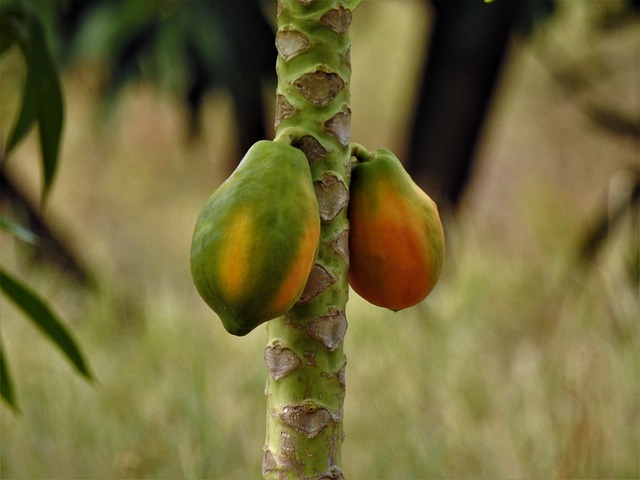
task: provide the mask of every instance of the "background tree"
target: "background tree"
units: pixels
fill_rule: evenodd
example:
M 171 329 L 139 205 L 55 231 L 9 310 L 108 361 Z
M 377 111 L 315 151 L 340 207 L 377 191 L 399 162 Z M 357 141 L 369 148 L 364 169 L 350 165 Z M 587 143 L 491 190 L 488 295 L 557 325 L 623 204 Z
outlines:
M 123 0 L 53 0 L 46 2 L 24 0 L 43 22 L 47 36 L 61 64 L 70 65 L 82 59 L 98 59 L 108 65 L 104 80 L 105 98 L 114 100 L 125 85 L 145 79 L 183 99 L 190 112 L 192 134 L 197 134 L 204 100 L 213 91 L 228 91 L 233 103 L 238 152 L 244 152 L 258 139 L 268 137 L 272 129 L 266 108 L 276 81 L 272 66 L 275 57 L 273 9 L 269 3 L 257 0 L 230 3 L 223 0 L 188 2 Z M 556 0 L 497 0 L 490 2 L 467 0 L 456 2 L 435 0 L 428 2 L 434 17 L 433 29 L 429 35 L 410 129 L 405 163 L 412 176 L 433 195 L 440 205 L 455 209 L 462 198 L 473 169 L 476 147 L 512 41 L 520 36 L 531 37 L 557 9 Z M 594 92 L 584 108 L 585 114 L 602 128 L 637 138 L 638 122 L 615 109 L 597 93 L 598 76 L 564 53 L 562 45 L 546 43 L 539 46 L 539 55 L 563 88 Z M 88 276 L 76 256 L 50 231 L 15 183 L 2 172 L 4 188 L 28 213 L 33 229 L 38 231 L 54 257 L 82 278 Z M 613 28 L 630 18 L 638 18 L 638 1 L 620 0 L 594 13 L 594 21 L 600 22 L 601 28 Z M 227 165 L 229 173 L 236 165 Z
M 556 0 L 498 0 L 487 2 L 464 0 L 453 2 L 433 0 L 431 4 L 434 16 L 433 30 L 428 38 L 422 82 L 417 93 L 416 107 L 410 135 L 407 163 L 409 171 L 417 181 L 433 192 L 439 203 L 457 209 L 473 170 L 475 150 L 512 41 L 519 36 L 532 36 L 557 8 Z M 564 47 L 551 39 L 539 49 L 539 55 L 562 87 L 570 94 L 577 88 L 584 91 L 594 90 L 599 80 L 608 74 L 595 75 L 577 61 L 566 54 Z M 638 121 L 618 111 L 596 92 L 584 107 L 584 112 L 603 128 L 625 136 L 637 137 L 640 129 Z M 626 19 L 633 19 L 639 12 L 638 1 L 611 2 L 612 8 L 595 14 L 594 21 L 600 22 L 601 28 L 614 28 Z

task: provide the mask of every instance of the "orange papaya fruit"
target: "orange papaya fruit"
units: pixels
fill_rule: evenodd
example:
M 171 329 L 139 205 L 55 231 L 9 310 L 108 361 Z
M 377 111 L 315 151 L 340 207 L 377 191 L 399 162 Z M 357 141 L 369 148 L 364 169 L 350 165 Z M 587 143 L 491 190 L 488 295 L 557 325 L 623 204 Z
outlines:
M 428 195 L 415 184 L 396 156 L 387 149 L 380 149 L 372 153 L 368 159 L 353 165 L 352 170 L 348 216 L 350 224 L 349 243 L 350 252 L 349 283 L 358 294 L 370 303 L 396 311 L 413 306 L 426 298 L 439 280 L 443 268 L 445 253 L 444 233 L 436 204 Z
M 190 264 L 193 281 L 200 295 L 219 317 L 228 333 L 240 336 L 245 335 L 262 323 L 286 313 L 300 297 L 316 257 L 320 233 L 319 207 L 313 186 L 309 164 L 303 152 L 288 144 L 263 140 L 253 145 L 232 174 L 208 199 L 202 209 L 196 223 L 192 240 Z

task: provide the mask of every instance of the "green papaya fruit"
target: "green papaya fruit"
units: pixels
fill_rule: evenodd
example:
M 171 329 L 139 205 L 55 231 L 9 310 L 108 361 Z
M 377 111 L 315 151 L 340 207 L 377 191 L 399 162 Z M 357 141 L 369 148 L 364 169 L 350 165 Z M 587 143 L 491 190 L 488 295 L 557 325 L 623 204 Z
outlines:
M 286 313 L 300 297 L 316 257 L 320 233 L 319 207 L 314 190 L 308 161 L 302 152 L 289 144 L 264 140 L 256 143 L 248 151 L 234 172 L 207 200 L 196 222 L 192 241 L 190 266 L 194 283 L 201 297 L 217 313 L 228 333 L 240 336 L 245 335 L 262 323 Z

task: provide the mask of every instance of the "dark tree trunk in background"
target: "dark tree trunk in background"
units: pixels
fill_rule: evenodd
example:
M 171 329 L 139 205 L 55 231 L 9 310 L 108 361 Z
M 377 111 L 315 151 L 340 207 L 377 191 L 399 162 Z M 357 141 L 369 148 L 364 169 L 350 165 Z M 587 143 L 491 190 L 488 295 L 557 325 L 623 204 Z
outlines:
M 496 0 L 490 3 L 485 3 L 479 0 L 458 0 L 454 1 L 432 1 L 435 16 L 423 81 L 418 98 L 409 148 L 407 168 L 417 182 L 432 194 L 437 203 L 455 210 L 470 176 L 474 149 L 497 78 L 509 43 L 509 39 L 519 2 L 512 0 Z
M 259 0 L 248 1 L 213 1 L 212 3 L 222 21 L 221 26 L 225 32 L 225 37 L 229 39 L 227 60 L 223 73 L 224 79 L 233 100 L 237 129 L 239 151 L 243 154 L 257 141 L 268 138 L 269 131 L 265 123 L 265 105 L 263 91 L 265 82 L 270 82 L 269 91 L 272 91 L 276 83 L 274 68 L 277 52 L 274 41 L 274 32 L 261 9 Z

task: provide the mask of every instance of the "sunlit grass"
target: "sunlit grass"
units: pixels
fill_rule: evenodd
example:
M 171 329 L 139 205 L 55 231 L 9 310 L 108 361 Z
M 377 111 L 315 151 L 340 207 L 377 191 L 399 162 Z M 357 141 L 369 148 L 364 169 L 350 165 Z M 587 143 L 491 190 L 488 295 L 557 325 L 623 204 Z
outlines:
M 624 277 L 615 240 L 600 261 L 581 270 L 564 270 L 563 278 L 552 278 L 546 265 L 534 264 L 521 257 L 505 257 L 473 240 L 472 229 L 450 229 L 452 242 L 446 276 L 426 303 L 406 312 L 391 313 L 370 305 L 353 294 L 348 307 L 349 328 L 345 348 L 348 360 L 345 417 L 344 472 L 350 478 L 594 478 L 632 478 L 637 475 L 639 368 L 636 287 Z M 73 329 L 89 357 L 99 382 L 91 386 L 74 375 L 64 360 L 5 305 L 3 309 L 3 332 L 23 412 L 18 416 L 2 408 L 2 478 L 258 478 L 264 432 L 264 386 L 266 374 L 261 355 L 266 337 L 262 328 L 241 339 L 227 335 L 187 285 L 178 290 L 168 285 L 160 291 L 144 293 L 138 304 L 126 306 L 106 292 L 83 299 L 72 309 Z M 57 304 L 80 298 L 72 288 L 48 288 Z
M 193 314 L 194 308 L 167 291 L 143 302 L 140 310 L 116 309 L 118 299 L 89 299 L 81 317 L 76 319 L 74 331 L 88 355 L 97 378 L 96 385 L 90 385 L 75 377 L 63 360 L 40 337 L 14 318 L 13 312 L 3 309 L 3 332 L 17 385 L 22 414 L 17 416 L 3 410 L 2 478 L 200 478 L 204 477 L 227 478 L 228 473 L 237 471 L 240 479 L 248 465 L 258 465 L 264 428 L 263 400 L 264 374 L 261 364 L 260 339 L 255 336 L 243 340 L 229 339 L 211 319 L 203 320 L 203 315 Z
M 358 351 L 358 357 L 349 362 L 347 413 L 348 440 L 345 449 L 352 474 L 356 477 L 366 471 L 374 478 L 527 478 L 622 478 L 638 476 L 638 434 L 635 429 L 639 412 L 639 340 L 637 324 L 638 303 L 627 303 L 627 309 L 622 308 L 623 297 L 637 294 L 637 286 L 629 279 L 611 295 L 604 277 L 612 274 L 611 265 L 595 264 L 588 269 L 568 272 L 560 279 L 548 275 L 554 265 L 533 264 L 525 258 L 502 257 L 488 248 L 477 249 L 468 242 L 455 242 L 458 247 L 446 279 L 421 309 L 396 314 L 381 312 L 353 300 L 347 352 Z

